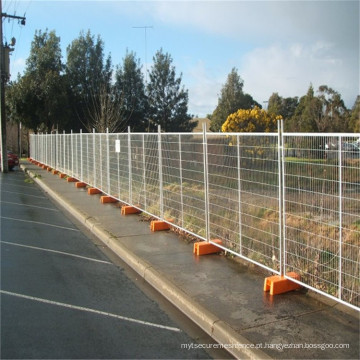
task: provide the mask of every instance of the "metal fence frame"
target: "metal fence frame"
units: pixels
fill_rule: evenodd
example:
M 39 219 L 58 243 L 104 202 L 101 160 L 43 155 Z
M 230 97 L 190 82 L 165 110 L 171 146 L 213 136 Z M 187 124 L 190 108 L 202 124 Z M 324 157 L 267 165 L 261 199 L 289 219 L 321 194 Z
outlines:
M 301 273 L 300 284 L 360 311 L 360 155 L 349 150 L 349 142 L 360 138 L 360 134 L 330 134 L 288 133 L 282 132 L 282 122 L 277 133 L 208 133 L 204 127 L 203 133 L 162 133 L 159 126 L 157 133 L 130 133 L 102 134 L 96 133 L 46 134 L 30 135 L 31 158 L 88 184 L 117 199 L 194 236 L 204 241 L 222 240 L 220 248 L 277 274 L 285 276 L 290 271 Z

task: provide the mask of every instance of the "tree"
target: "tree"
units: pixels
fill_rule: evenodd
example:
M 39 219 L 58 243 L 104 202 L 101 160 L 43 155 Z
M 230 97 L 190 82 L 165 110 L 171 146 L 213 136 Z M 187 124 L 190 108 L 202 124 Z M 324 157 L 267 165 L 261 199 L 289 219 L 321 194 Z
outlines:
M 243 81 L 238 74 L 237 69 L 233 68 L 227 78 L 227 80 L 221 91 L 221 94 L 218 100 L 218 104 L 211 117 L 211 124 L 210 129 L 213 131 L 220 131 L 222 125 L 225 121 L 229 115 L 235 112 L 239 109 L 250 109 L 256 106 L 261 107 L 249 94 L 245 94 L 243 91 L 244 82 Z
M 350 115 L 349 125 L 350 131 L 357 132 L 359 132 L 360 134 L 360 95 L 358 95 L 353 107 L 351 111 L 351 117 Z
M 317 131 L 317 127 L 316 120 L 314 120 L 320 116 L 321 109 L 321 105 L 319 99 L 315 97 L 314 90 L 311 84 L 306 95 L 300 98 L 298 106 L 297 106 L 294 114 L 288 123 L 287 122 L 286 130 L 290 129 L 295 132 L 313 132 Z
M 287 123 L 291 118 L 294 114 L 297 106 L 298 104 L 298 97 L 292 97 L 284 98 L 278 95 L 278 93 L 273 93 L 270 97 L 268 101 L 268 112 L 271 113 L 278 115 L 281 115 L 284 120 L 285 124 L 285 128 L 287 128 Z
M 340 94 L 332 89 L 325 85 L 320 86 L 318 90 L 318 96 L 315 95 L 312 85 L 310 85 L 307 94 L 301 98 L 293 116 L 288 123 L 289 126 L 286 126 L 286 130 L 289 130 L 301 132 L 345 132 L 349 130 L 349 112 L 346 108 Z
M 318 96 L 321 106 L 321 110 L 318 117 L 315 119 L 317 126 L 317 131 L 322 132 L 345 132 L 349 131 L 349 119 L 350 115 L 342 99 L 340 94 L 331 88 L 325 85 L 321 85 L 318 90 L 319 95 Z
M 94 128 L 98 131 L 104 132 L 108 128 L 115 131 L 122 119 L 117 119 L 118 108 L 115 101 L 111 82 L 113 70 L 110 55 L 105 60 L 104 53 L 104 44 L 99 35 L 96 39 L 89 31 L 85 34 L 81 32 L 79 37 L 70 44 L 67 49 L 67 60 L 66 71 L 69 88 L 69 94 L 71 101 L 71 107 L 73 114 L 73 129 L 78 130 L 84 126 L 89 132 Z
M 148 105 L 147 98 L 145 94 L 145 86 L 139 60 L 135 58 L 135 53 L 131 52 L 132 53 L 126 53 L 122 66 L 117 68 L 115 76 L 115 90 L 118 100 L 121 104 L 121 112 L 125 120 L 125 126 L 130 126 L 132 131 L 146 131 L 148 127 L 147 115 L 148 111 Z
M 60 129 L 66 125 L 67 117 L 67 100 L 65 80 L 63 74 L 63 65 L 61 61 L 61 57 L 60 38 L 56 36 L 55 31 L 46 32 L 37 31 L 32 42 L 29 57 L 26 62 L 26 66 L 24 75 L 11 84 L 9 88 L 8 99 L 8 106 L 10 107 L 13 119 L 22 121 L 25 126 L 35 131 L 42 131 L 46 132 L 55 129 Z
M 277 120 L 283 119 L 278 114 L 278 116 L 272 113 L 269 113 L 265 110 L 256 106 L 252 109 L 240 109 L 234 113 L 229 115 L 226 120 L 222 126 L 222 132 L 272 132 L 276 131 L 277 127 Z
M 161 49 L 155 55 L 153 59 L 154 63 L 149 74 L 149 82 L 147 86 L 147 92 L 149 104 L 149 128 L 156 129 L 156 125 L 160 125 L 163 131 L 171 132 L 184 131 L 191 131 L 198 124 L 191 122 L 192 116 L 188 114 L 188 91 L 181 85 L 182 75 L 176 77 L 175 67 L 172 64 L 172 57 Z

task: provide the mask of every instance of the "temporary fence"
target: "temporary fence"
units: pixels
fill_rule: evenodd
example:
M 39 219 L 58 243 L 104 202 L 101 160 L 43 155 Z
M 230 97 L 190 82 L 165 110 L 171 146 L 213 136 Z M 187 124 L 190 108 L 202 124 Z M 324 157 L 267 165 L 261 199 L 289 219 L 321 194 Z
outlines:
M 215 244 L 214 239 L 221 239 L 219 247 L 275 273 L 286 277 L 288 272 L 297 272 L 300 276 L 299 283 L 358 310 L 360 306 L 360 152 L 357 142 L 360 138 L 360 134 L 320 134 L 286 133 L 279 129 L 278 133 L 209 133 L 204 129 L 203 133 L 162 133 L 159 128 L 158 133 L 121 133 L 35 134 L 30 137 L 31 158 L 100 190 L 104 193 L 172 225 L 198 238 Z

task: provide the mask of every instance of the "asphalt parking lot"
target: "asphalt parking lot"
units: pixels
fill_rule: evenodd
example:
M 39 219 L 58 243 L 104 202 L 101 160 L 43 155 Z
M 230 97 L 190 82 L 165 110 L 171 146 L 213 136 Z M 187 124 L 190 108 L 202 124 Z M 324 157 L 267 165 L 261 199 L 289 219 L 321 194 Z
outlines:
M 1 187 L 1 354 L 0 359 L 31 359 L 52 358 L 71 359 L 75 358 L 88 359 L 155 358 L 210 358 L 203 349 L 190 350 L 181 348 L 181 344 L 195 342 L 153 299 L 142 292 L 127 275 L 124 268 L 110 260 L 99 248 L 98 244 L 92 242 L 48 198 L 35 184 L 19 170 L 0 175 Z

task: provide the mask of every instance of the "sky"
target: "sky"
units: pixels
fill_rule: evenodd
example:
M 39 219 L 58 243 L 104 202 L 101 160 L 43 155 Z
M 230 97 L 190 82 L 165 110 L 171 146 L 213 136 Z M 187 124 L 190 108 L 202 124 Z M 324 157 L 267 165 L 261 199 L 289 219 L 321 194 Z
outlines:
M 26 26 L 21 25 L 17 20 L 3 19 L 3 41 L 10 43 L 12 36 L 17 39 L 10 60 L 11 80 L 16 80 L 17 74 L 23 74 L 36 30 L 54 30 L 61 40 L 63 61 L 66 62 L 66 47 L 82 33 L 90 30 L 92 35 L 100 35 L 105 45 L 105 55 L 111 54 L 113 65 L 121 65 L 127 51 L 133 51 L 140 60 L 144 73 L 151 70 L 154 54 L 161 49 L 171 55 L 177 76 L 182 76 L 182 84 L 189 93 L 188 109 L 190 114 L 201 117 L 211 114 L 217 106 L 219 96 L 229 74 L 234 67 L 244 82 L 243 90 L 264 107 L 271 94 L 275 92 L 284 97 L 304 96 L 311 83 L 316 91 L 320 85 L 327 85 L 340 93 L 347 107 L 352 108 L 360 91 L 360 61 L 359 26 L 360 18 L 359 1 L 340 0 L 296 1 L 291 0 L 273 1 L 242 0 L 224 1 L 170 1 L 105 1 L 65 0 L 61 1 L 29 0 L 2 0 L 3 13 L 26 17 Z

